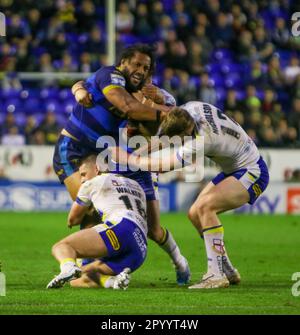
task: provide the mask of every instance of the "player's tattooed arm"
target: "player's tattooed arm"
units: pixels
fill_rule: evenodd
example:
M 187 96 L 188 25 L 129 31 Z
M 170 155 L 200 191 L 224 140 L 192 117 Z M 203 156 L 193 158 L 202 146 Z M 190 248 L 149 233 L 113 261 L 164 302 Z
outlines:
M 160 105 L 164 105 L 165 103 L 165 98 L 163 94 L 160 89 L 156 86 L 152 84 L 147 84 L 142 88 L 142 92 L 145 97 L 151 100 L 155 103 Z
M 124 89 L 125 88 L 117 87 L 109 90 L 105 95 L 108 101 L 124 114 L 124 116 L 133 120 L 144 121 L 156 121 L 160 122 L 164 117 L 166 113 L 170 110 L 170 107 L 164 105 L 160 105 L 156 104 L 152 107 L 142 103 L 135 98 Z
M 92 100 L 92 96 L 86 89 L 84 85 L 84 81 L 77 81 L 72 87 L 72 93 L 74 96 L 77 102 L 85 107 L 91 107 L 93 104 Z

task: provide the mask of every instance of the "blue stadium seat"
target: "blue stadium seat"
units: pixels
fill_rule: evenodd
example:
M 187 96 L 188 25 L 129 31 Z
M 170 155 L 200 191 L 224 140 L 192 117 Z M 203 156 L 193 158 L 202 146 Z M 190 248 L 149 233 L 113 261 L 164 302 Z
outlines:
M 33 98 L 29 97 L 24 103 L 24 110 L 27 114 L 31 114 L 37 112 L 39 112 L 42 107 L 41 104 L 40 99 L 32 97 Z

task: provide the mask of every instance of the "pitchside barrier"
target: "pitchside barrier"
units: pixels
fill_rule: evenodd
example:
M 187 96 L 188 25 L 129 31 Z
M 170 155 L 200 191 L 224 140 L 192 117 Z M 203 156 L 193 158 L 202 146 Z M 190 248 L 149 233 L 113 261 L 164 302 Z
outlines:
M 0 146 L 0 210 L 29 211 L 65 211 L 70 208 L 71 200 L 64 186 L 59 183 L 52 167 L 53 146 L 20 146 L 10 147 Z M 270 176 L 270 185 L 253 206 L 246 205 L 234 212 L 239 213 L 263 213 L 267 214 L 274 213 L 300 213 L 300 178 L 297 183 L 297 170 L 300 170 L 300 150 L 287 150 L 265 149 L 260 151 L 269 166 Z M 205 159 L 205 178 L 200 182 L 193 182 L 193 177 L 189 171 L 189 182 L 184 181 L 184 172 L 176 171 L 160 175 L 159 191 L 161 208 L 161 212 L 176 211 L 186 211 L 205 185 L 220 170 L 210 161 Z

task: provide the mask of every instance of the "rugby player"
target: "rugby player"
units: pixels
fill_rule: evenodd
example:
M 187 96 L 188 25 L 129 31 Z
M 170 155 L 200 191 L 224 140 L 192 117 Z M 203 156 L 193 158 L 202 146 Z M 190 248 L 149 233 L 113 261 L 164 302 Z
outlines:
M 80 177 L 76 164 L 78 160 L 90 153 L 98 153 L 101 149 L 96 149 L 96 143 L 99 137 L 110 135 L 118 142 L 119 128 L 125 127 L 128 120 L 147 121 L 155 121 L 159 123 L 170 109 L 170 107 L 153 103 L 140 102 L 131 94 L 141 90 L 146 82 L 153 73 L 155 65 L 154 55 L 150 47 L 143 45 L 133 45 L 124 50 L 117 65 L 103 67 L 85 81 L 83 86 L 79 84 L 72 88 L 77 101 L 83 101 L 84 105 L 77 103 L 56 145 L 53 161 L 54 169 L 60 180 L 67 188 L 73 200 L 76 199 L 77 193 L 80 186 Z M 157 183 L 153 181 L 151 172 L 132 172 L 128 171 L 123 174 L 139 182 L 146 194 L 148 225 L 149 229 L 148 236 L 166 251 L 171 258 L 175 267 L 178 285 L 187 283 L 190 277 L 190 272 L 187 260 L 181 253 L 179 248 L 171 233 L 166 229 L 162 228 L 159 221 L 159 206 L 157 190 Z M 81 225 L 89 222 L 95 225 L 96 218 L 86 215 Z
M 60 288 L 67 282 L 80 276 L 82 271 L 76 264 L 76 258 L 80 257 L 95 258 L 101 258 L 96 261 L 83 267 L 83 276 L 72 283 L 72 287 L 86 287 L 127 288 L 129 281 L 129 272 L 133 272 L 143 264 L 147 251 L 147 240 L 146 199 L 144 191 L 136 181 L 117 174 L 100 174 L 96 164 L 96 156 L 92 155 L 83 159 L 79 169 L 82 184 L 68 216 L 68 227 L 79 225 L 92 203 L 103 218 L 103 222 L 91 228 L 84 229 L 69 236 L 54 245 L 52 249 L 52 254 L 60 263 L 61 272 L 48 284 L 47 288 Z
M 231 263 L 224 245 L 224 229 L 217 214 L 237 208 L 247 203 L 252 205 L 267 187 L 269 180 L 268 169 L 256 146 L 239 124 L 227 116 L 218 108 L 209 104 L 201 102 L 189 102 L 172 110 L 162 122 L 159 134 L 171 137 L 175 135 L 184 136 L 204 136 L 204 154 L 220 166 L 222 171 L 203 189 L 189 210 L 188 217 L 204 240 L 206 249 L 208 267 L 207 272 L 199 283 L 188 288 L 195 289 L 227 287 L 231 284 L 238 284 L 240 280 L 240 274 Z M 154 166 L 158 166 L 160 171 L 163 171 L 163 161 L 167 160 L 166 154 L 160 161 L 157 157 L 129 154 L 117 147 L 113 152 L 112 158 L 124 164 L 128 162 L 145 170 Z M 182 160 L 191 161 L 191 157 L 197 154 L 193 139 L 169 155 L 171 169 L 182 167 Z

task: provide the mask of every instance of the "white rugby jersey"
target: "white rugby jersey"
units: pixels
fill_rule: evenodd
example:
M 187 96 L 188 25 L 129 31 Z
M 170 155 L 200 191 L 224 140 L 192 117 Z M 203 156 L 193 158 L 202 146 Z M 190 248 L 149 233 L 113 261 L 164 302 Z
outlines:
M 165 105 L 170 106 L 176 106 L 176 101 L 173 95 L 172 95 L 167 91 L 164 89 L 160 88 L 160 90 L 162 93 L 165 99 Z
M 127 218 L 137 223 L 137 224 L 147 237 L 146 206 L 146 197 L 144 192 L 140 185 L 134 180 L 115 174 L 101 174 L 81 185 L 77 197 L 76 202 L 82 205 L 89 206 L 92 204 L 102 217 L 102 221 L 108 221 L 114 224 L 118 224 L 123 218 Z
M 194 119 L 196 126 L 196 135 L 204 136 L 204 154 L 219 165 L 224 173 L 230 173 L 237 170 L 256 163 L 260 156 L 259 152 L 255 144 L 239 124 L 226 115 L 218 108 L 207 103 L 194 101 L 185 104 L 180 107 L 186 110 Z M 187 153 L 191 153 L 193 147 L 187 143 L 183 148 L 180 154 Z

